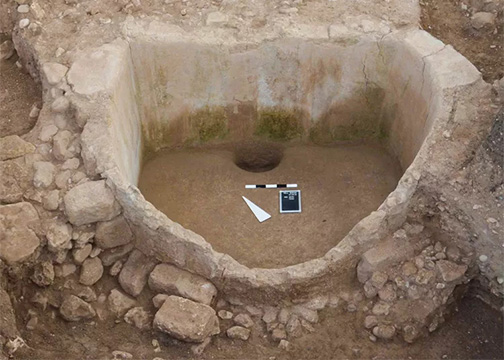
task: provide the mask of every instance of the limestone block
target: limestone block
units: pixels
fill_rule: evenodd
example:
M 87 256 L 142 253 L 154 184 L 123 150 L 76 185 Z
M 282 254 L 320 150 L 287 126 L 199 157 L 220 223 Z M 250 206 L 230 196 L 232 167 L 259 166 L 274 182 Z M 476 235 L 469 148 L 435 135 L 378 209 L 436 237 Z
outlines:
M 121 208 L 115 199 L 113 193 L 106 185 L 104 180 L 99 181 L 92 181 L 84 183 L 73 188 L 64 196 L 65 211 L 71 223 L 78 226 L 99 221 L 108 221 L 120 214 Z
M 218 334 L 220 332 L 218 319 L 214 310 L 210 307 L 206 305 L 197 303 L 177 296 L 169 296 L 158 311 L 155 316 L 153 324 L 154 328 L 178 339 L 189 342 L 203 342 L 207 337 Z
M 213 284 L 204 278 L 168 264 L 158 264 L 149 277 L 149 287 L 153 290 L 159 292 L 181 296 L 204 304 L 209 305 L 217 294 L 217 290 Z

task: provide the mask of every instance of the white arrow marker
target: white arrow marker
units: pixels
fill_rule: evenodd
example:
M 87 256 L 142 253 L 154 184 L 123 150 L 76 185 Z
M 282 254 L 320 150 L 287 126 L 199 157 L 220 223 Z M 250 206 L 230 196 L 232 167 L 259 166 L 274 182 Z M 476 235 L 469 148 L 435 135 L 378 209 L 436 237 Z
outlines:
M 251 210 L 258 220 L 260 222 L 262 222 L 272 217 L 271 216 L 271 215 L 259 207 L 248 199 L 246 197 L 242 196 L 243 199 Z

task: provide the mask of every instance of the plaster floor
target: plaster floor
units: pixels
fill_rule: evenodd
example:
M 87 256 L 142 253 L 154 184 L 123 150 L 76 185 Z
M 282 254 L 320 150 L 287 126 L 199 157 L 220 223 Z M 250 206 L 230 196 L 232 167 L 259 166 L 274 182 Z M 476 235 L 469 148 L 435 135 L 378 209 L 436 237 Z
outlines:
M 381 145 L 370 143 L 324 146 L 298 145 L 285 148 L 283 159 L 277 167 L 267 172 L 253 173 L 241 169 L 233 163 L 233 151 L 223 148 L 196 148 L 160 151 L 144 164 L 139 180 L 139 187 L 145 198 L 174 221 L 204 237 L 216 251 L 226 253 L 248 267 L 278 268 L 299 263 L 322 256 L 341 241 L 356 223 L 376 209 L 395 187 L 402 173 L 399 163 Z M 262 184 L 267 183 L 297 183 L 302 196 L 302 214 L 279 214 L 279 189 L 245 189 L 245 184 Z M 242 194 L 273 216 L 260 224 L 242 199 Z

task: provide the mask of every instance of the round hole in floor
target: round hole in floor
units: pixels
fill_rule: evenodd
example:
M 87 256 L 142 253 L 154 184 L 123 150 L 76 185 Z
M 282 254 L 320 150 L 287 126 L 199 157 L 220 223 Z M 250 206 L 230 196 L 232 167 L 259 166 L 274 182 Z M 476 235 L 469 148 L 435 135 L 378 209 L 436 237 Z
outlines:
M 269 142 L 254 141 L 250 141 L 235 145 L 234 154 L 234 163 L 240 168 L 246 171 L 257 173 L 269 171 L 277 167 L 280 163 L 283 157 L 283 149 L 281 145 Z

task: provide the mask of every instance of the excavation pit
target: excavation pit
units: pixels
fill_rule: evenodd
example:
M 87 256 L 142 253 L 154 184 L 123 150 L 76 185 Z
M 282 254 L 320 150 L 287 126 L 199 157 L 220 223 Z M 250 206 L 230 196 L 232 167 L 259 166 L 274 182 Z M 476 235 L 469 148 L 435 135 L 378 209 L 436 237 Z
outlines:
M 407 209 L 424 169 L 435 164 L 427 161 L 434 141 L 430 141 L 449 121 L 453 109 L 452 90 L 481 80 L 478 71 L 457 52 L 420 30 L 409 30 L 382 37 L 345 35 L 317 39 L 300 37 L 245 43 L 205 40 L 169 27 L 163 30 L 157 26 L 128 29 L 128 40 L 117 40 L 93 50 L 74 63 L 67 76 L 74 93 L 72 101 L 80 117 L 87 120 L 82 134 L 83 156 L 88 173 L 102 175 L 113 190 L 136 236 L 136 247 L 145 253 L 206 277 L 231 296 L 246 296 L 257 301 L 273 302 L 286 297 L 301 297 L 323 292 L 329 286 L 343 286 L 353 280 L 356 263 L 362 253 L 404 223 Z M 303 213 L 278 215 L 278 192 L 274 190 L 244 190 L 245 183 L 298 182 L 303 193 Z M 242 201 L 241 194 L 247 196 L 274 216 L 260 225 Z M 275 145 L 259 155 L 235 145 L 258 143 Z

